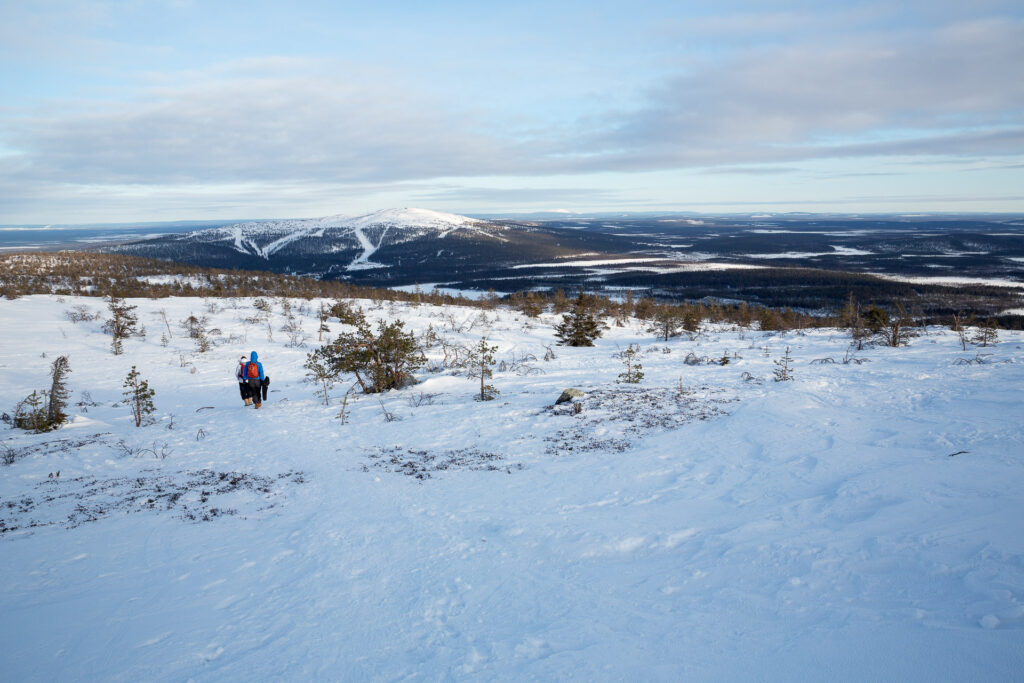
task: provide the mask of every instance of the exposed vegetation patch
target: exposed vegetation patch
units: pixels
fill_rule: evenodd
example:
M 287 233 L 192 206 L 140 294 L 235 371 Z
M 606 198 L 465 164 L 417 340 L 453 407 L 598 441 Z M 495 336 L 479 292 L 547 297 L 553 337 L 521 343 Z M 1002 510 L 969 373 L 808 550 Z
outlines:
M 545 408 L 544 412 L 560 419 L 571 420 L 570 424 L 545 439 L 547 443 L 546 452 L 552 455 L 567 455 L 580 452 L 607 451 L 622 452 L 630 448 L 636 439 L 650 432 L 675 429 L 695 421 L 712 419 L 729 414 L 722 406 L 740 400 L 723 389 L 704 386 L 697 388 L 631 388 L 622 387 L 589 390 L 582 399 Z
M 96 434 L 55 439 L 36 444 L 17 447 L 13 446 L 8 442 L 0 442 L 0 465 L 10 465 L 21 459 L 35 455 L 68 454 L 87 446 L 98 444 L 108 444 L 110 433 L 98 433 Z
M 180 519 L 195 522 L 211 521 L 222 516 L 247 516 L 275 507 L 286 486 L 305 483 L 304 473 L 294 471 L 268 476 L 239 472 L 222 472 L 205 469 L 167 474 L 146 470 L 135 476 L 102 479 L 90 476 L 63 478 L 49 478 L 37 484 L 31 494 L 11 499 L 0 499 L 0 534 L 43 527 L 60 526 L 70 529 L 117 514 L 130 514 L 150 511 L 168 513 Z
M 507 463 L 502 455 L 471 448 L 444 450 L 404 449 L 399 447 L 377 449 L 366 453 L 369 463 L 363 465 L 363 470 L 368 472 L 372 468 L 404 474 L 422 480 L 431 478 L 434 472 L 453 470 L 496 471 L 511 473 L 524 467 L 521 463 Z

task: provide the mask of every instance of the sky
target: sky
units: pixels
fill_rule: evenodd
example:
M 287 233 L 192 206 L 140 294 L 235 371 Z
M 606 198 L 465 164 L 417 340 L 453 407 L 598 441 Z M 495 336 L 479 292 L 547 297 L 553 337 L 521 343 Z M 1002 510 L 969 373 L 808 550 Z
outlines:
M 302 217 L 363 213 L 403 205 L 474 214 L 543 211 L 601 211 L 1024 212 L 1024 4 L 1018 0 L 862 2 L 601 1 L 420 2 L 112 0 L 0 0 L 0 225 Z

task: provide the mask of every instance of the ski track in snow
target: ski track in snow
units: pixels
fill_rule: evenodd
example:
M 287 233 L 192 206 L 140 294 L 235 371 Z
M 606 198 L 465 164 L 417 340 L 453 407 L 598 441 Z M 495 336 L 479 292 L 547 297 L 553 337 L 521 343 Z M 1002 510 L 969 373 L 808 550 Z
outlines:
M 364 251 L 351 263 L 347 266 L 346 270 L 352 270 L 379 267 L 383 267 L 369 261 L 369 258 L 378 250 L 384 239 L 388 231 L 388 226 L 383 229 L 376 245 L 366 236 L 361 227 L 354 225 L 351 229 Z
M 953 332 L 932 330 L 903 349 L 871 348 L 857 354 L 870 363 L 842 365 L 848 337 L 834 330 L 779 334 L 713 329 L 696 340 L 655 341 L 639 322 L 609 330 L 593 349 L 555 348 L 555 360 L 530 362 L 543 373 L 496 372 L 497 401 L 475 402 L 479 381 L 446 372 L 419 372 L 420 385 L 375 397 L 352 395 L 347 425 L 335 417 L 348 382 L 335 388 L 331 406 L 320 405 L 302 379 L 305 350 L 244 323 L 252 302 L 206 314 L 223 335 L 208 354 L 197 354 L 178 326 L 166 349 L 159 344 L 160 308 L 174 321 L 205 312 L 200 299 L 133 300 L 150 337 L 128 340 L 124 356 L 112 356 L 100 321 L 70 324 L 63 312 L 80 303 L 100 311 L 101 300 L 34 296 L 0 302 L 0 325 L 19 334 L 0 337 L 0 410 L 45 384 L 50 362 L 62 352 L 70 355 L 72 404 L 90 391 L 92 404 L 72 405 L 73 422 L 50 434 L 31 435 L 0 426 L 0 440 L 15 462 L 0 466 L 0 517 L 5 524 L 38 522 L 0 535 L 0 625 L 5 679 L 200 680 L 420 679 L 543 680 L 1013 680 L 1024 665 L 1024 503 L 1019 493 L 1024 482 L 1024 333 L 1002 332 L 995 348 L 962 350 Z M 431 325 L 452 342 L 470 345 L 486 333 L 500 360 L 545 352 L 557 315 L 533 320 L 502 310 L 462 334 L 445 328 L 442 312 L 458 324 L 479 320 L 477 309 L 362 304 L 372 319 L 400 317 L 418 334 Z M 256 348 L 272 381 L 267 403 L 260 412 L 242 407 L 232 375 L 239 354 Z M 156 390 L 157 423 L 136 430 L 121 402 L 121 379 L 134 363 Z M 617 385 L 620 349 L 637 342 L 646 377 L 638 386 Z M 552 401 L 569 385 L 588 391 L 579 416 Z M 794 382 L 772 382 L 773 363 L 788 346 L 794 360 Z M 711 360 L 736 353 L 728 365 L 682 363 L 688 352 Z M 126 456 L 118 441 L 133 449 L 169 450 L 167 457 Z M 316 329 L 315 300 L 300 320 Z M 271 324 L 284 322 L 278 303 Z

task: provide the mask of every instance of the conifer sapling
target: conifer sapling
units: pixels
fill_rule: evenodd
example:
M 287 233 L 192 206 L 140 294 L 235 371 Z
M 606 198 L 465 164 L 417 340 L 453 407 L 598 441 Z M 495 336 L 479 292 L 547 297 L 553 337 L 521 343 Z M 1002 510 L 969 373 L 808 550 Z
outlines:
M 152 400 L 156 392 L 148 386 L 148 382 L 142 378 L 134 364 L 123 382 L 124 391 L 123 395 L 132 412 L 136 427 L 140 427 L 145 417 L 154 412 L 155 408 Z
M 488 345 L 486 336 L 481 338 L 480 343 L 471 350 L 468 362 L 473 374 L 479 374 L 480 380 L 480 394 L 477 400 L 484 401 L 493 400 L 500 392 L 492 385 L 486 383 L 487 379 L 493 377 L 492 367 L 496 364 L 493 353 L 497 350 L 497 346 Z
M 47 409 L 46 422 L 49 429 L 55 428 L 68 419 L 65 411 L 70 394 L 66 384 L 66 379 L 71 370 L 67 356 L 63 355 L 55 359 L 51 366 L 51 384 Z
M 581 291 L 573 303 L 571 311 L 563 315 L 563 320 L 555 328 L 558 345 L 579 347 L 586 346 L 594 346 L 594 340 L 602 335 L 602 325 L 592 312 L 592 297 L 587 296 Z
M 793 373 L 790 365 L 792 361 L 789 347 L 787 347 L 784 356 L 780 359 L 773 361 L 777 367 L 773 370 L 774 376 L 774 381 L 778 382 L 783 381 L 789 381 L 793 380 Z
M 617 383 L 625 383 L 636 384 L 640 383 L 644 376 L 642 369 L 642 365 L 635 359 L 639 353 L 639 347 L 632 344 L 622 353 L 625 370 L 618 375 Z
M 111 297 L 108 302 L 111 317 L 104 323 L 103 330 L 112 335 L 112 352 L 115 356 L 123 353 L 123 340 L 139 333 L 137 316 L 134 312 L 137 307 L 127 304 L 123 298 Z

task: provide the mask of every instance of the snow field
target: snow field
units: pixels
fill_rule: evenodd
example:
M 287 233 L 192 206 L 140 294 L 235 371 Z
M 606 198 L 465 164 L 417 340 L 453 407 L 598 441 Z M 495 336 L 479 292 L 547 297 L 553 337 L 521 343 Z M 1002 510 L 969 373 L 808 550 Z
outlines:
M 245 325 L 252 301 L 210 313 L 198 299 L 134 300 L 149 336 L 126 341 L 124 356 L 112 356 L 100 322 L 69 323 L 63 313 L 77 303 L 106 311 L 97 299 L 30 297 L 1 303 L 0 378 L 0 409 L 9 410 L 33 389 L 47 386 L 49 365 L 58 354 L 70 355 L 72 404 L 87 390 L 97 406 L 72 406 L 73 422 L 54 432 L 35 436 L 2 427 L 0 440 L 18 456 L 0 471 L 0 517 L 19 528 L 0 535 L 0 635 L 4 639 L 3 669 L 11 680 L 437 679 L 570 680 L 1014 679 L 1024 663 L 1024 531 L 1021 527 L 1024 441 L 1024 334 L 1003 332 L 996 348 L 962 351 L 953 333 L 934 330 L 902 349 L 872 348 L 857 354 L 866 364 L 841 364 L 849 339 L 836 330 L 776 335 L 716 328 L 696 340 L 657 341 L 637 323 L 609 330 L 593 349 L 554 348 L 556 359 L 542 361 L 556 315 L 532 321 L 508 311 L 487 312 L 490 323 L 454 333 L 480 317 L 478 309 L 361 303 L 372 317 L 400 317 L 418 336 L 431 326 L 450 341 L 471 345 L 485 332 L 501 360 L 530 352 L 540 374 L 495 373 L 498 400 L 476 403 L 477 379 L 423 370 L 420 385 L 380 396 L 351 396 L 348 425 L 335 418 L 346 383 L 336 388 L 331 406 L 320 405 L 302 379 L 306 348 L 288 348 L 280 305 L 275 302 L 271 343 L 264 327 Z M 243 407 L 232 375 L 239 355 L 256 349 L 271 380 L 269 400 L 259 412 Z M 121 400 L 121 380 L 134 363 L 156 391 L 157 423 L 136 430 Z M 244 340 L 198 354 L 177 323 L 192 313 L 209 315 L 209 327 Z M 644 381 L 635 387 L 614 383 L 622 367 L 615 354 L 632 342 L 641 345 Z M 579 416 L 550 406 L 571 385 L 588 392 Z M 773 363 L 789 346 L 796 381 L 772 382 Z M 727 366 L 684 364 L 687 353 L 714 358 L 739 353 Z M 164 308 L 175 333 L 167 348 L 159 346 Z M 985 364 L 953 364 L 989 352 Z M 315 331 L 314 300 L 303 326 Z M 182 491 L 174 506 L 160 495 Z

